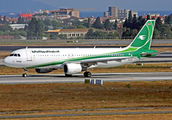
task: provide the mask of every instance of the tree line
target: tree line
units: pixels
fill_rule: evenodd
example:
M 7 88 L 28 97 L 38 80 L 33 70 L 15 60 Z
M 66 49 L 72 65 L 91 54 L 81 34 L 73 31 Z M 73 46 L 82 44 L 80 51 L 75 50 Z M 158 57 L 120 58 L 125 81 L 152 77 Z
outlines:
M 12 35 L 16 38 L 19 38 L 20 36 L 24 36 L 28 39 L 41 39 L 44 37 L 42 36 L 53 38 L 53 39 L 58 37 L 59 38 L 64 39 L 68 38 L 64 35 L 46 34 L 44 34 L 44 31 L 47 31 L 51 25 L 53 29 L 63 28 L 64 29 L 70 29 L 85 28 L 89 29 L 86 35 L 83 39 L 122 39 L 131 39 L 135 37 L 138 32 L 148 19 L 156 19 L 154 17 L 150 18 L 150 15 L 147 15 L 147 19 L 142 18 L 142 16 L 141 16 L 137 18 L 136 15 L 132 16 L 131 10 L 129 13 L 129 17 L 125 19 L 125 21 L 123 24 L 123 28 L 118 29 L 118 23 L 116 19 L 115 22 L 110 22 L 110 19 L 106 19 L 105 22 L 101 23 L 100 17 L 97 17 L 94 23 L 92 25 L 91 23 L 91 19 L 86 20 L 82 22 L 80 21 L 76 18 L 72 20 L 71 19 L 67 19 L 62 22 L 58 20 L 52 20 L 48 19 L 42 20 L 34 18 L 33 17 L 31 21 L 25 21 L 24 18 L 19 17 L 17 23 L 20 24 L 27 24 L 24 29 L 14 29 L 14 30 L 9 26 L 9 22 L 7 20 L 5 15 L 3 21 L 0 16 L 0 24 L 4 24 L 0 26 L 0 35 Z M 171 39 L 172 37 L 172 14 L 170 15 L 165 17 L 164 24 L 162 22 L 160 17 L 157 18 L 153 38 L 156 39 Z
M 155 17 L 153 17 L 151 18 L 150 15 L 147 15 L 147 19 L 142 18 L 142 17 L 141 15 L 138 19 L 135 14 L 133 18 L 130 11 L 129 16 L 125 21 L 123 25 L 123 31 L 122 38 L 127 39 L 127 38 L 131 39 L 129 38 L 134 38 L 138 32 L 145 23 L 146 21 L 151 19 L 153 20 L 155 20 Z M 169 14 L 171 15 L 165 17 L 164 24 L 162 22 L 161 17 L 157 17 L 155 25 L 155 28 L 153 38 L 156 39 L 172 39 L 172 14 Z
M 48 19 L 42 20 L 34 18 L 33 17 L 31 21 L 25 21 L 24 18 L 19 17 L 18 20 L 17 24 L 27 24 L 24 29 L 14 29 L 14 30 L 8 25 L 10 24 L 7 20 L 5 15 L 3 21 L 0 17 L 0 23 L 4 24 L 1 26 L 0 27 L 0 35 L 13 35 L 15 39 L 16 38 L 20 38 L 20 36 L 28 37 L 26 38 L 29 39 L 42 39 L 43 37 L 43 36 L 52 38 L 53 39 L 58 38 L 65 39 L 68 37 L 64 35 L 50 34 L 44 34 L 44 31 L 47 31 L 49 28 L 49 26 L 52 26 L 53 29 L 63 28 L 64 29 L 74 29 L 81 28 L 90 29 L 85 37 L 81 39 L 115 39 L 119 38 L 118 32 L 117 31 L 113 32 L 107 32 L 102 29 L 110 30 L 115 29 L 116 29 L 117 21 L 115 25 L 111 23 L 110 23 L 109 19 L 106 20 L 104 24 L 104 26 L 100 21 L 100 17 L 97 18 L 93 25 L 91 25 L 90 20 L 90 18 L 88 18 L 88 21 L 85 21 L 81 22 L 76 18 L 72 20 L 68 19 L 64 20 L 64 24 L 60 21 L 56 20 L 52 20 Z M 78 37 L 78 38 L 82 38 L 80 37 Z M 14 23 L 13 21 L 12 24 Z

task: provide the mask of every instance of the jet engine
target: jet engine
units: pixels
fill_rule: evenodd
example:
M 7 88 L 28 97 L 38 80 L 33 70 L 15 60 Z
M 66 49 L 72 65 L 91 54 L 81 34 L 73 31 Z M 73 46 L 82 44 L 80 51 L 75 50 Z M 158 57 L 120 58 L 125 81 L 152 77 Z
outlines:
M 55 69 L 51 68 L 44 68 L 38 69 L 40 68 L 37 68 L 34 70 L 38 73 L 48 73 L 53 71 Z
M 68 75 L 72 74 L 79 73 L 82 71 L 82 66 L 79 64 L 69 63 L 71 64 L 64 64 L 63 69 L 64 73 Z

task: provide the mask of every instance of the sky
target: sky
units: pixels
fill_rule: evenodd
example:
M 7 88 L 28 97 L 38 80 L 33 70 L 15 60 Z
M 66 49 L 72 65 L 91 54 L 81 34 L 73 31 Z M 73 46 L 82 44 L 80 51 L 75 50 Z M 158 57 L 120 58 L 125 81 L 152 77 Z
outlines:
M 108 11 L 108 7 L 111 6 L 116 6 L 120 9 L 128 9 L 138 11 L 172 11 L 172 0 L 33 0 L 36 1 L 42 2 L 44 3 L 53 6 L 58 8 L 56 9 L 63 8 L 75 8 L 77 9 L 96 8 L 96 11 Z

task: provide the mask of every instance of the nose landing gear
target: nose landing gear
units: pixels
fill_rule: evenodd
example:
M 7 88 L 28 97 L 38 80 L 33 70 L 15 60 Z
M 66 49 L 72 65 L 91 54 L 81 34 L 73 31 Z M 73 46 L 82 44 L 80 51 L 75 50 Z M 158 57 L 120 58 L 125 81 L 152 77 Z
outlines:
M 24 74 L 23 72 L 22 77 L 27 77 L 27 69 L 26 68 L 22 68 L 24 69 Z

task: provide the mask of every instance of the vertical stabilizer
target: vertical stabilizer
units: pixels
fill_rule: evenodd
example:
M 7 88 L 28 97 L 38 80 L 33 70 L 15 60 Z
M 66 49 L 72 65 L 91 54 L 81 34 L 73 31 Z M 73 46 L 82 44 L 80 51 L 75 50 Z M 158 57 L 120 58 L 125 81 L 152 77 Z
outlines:
M 154 28 L 155 24 L 155 20 L 148 20 L 144 25 L 140 31 L 128 47 L 139 48 L 137 49 L 142 48 L 146 50 L 150 49 L 150 47 L 152 39 Z

